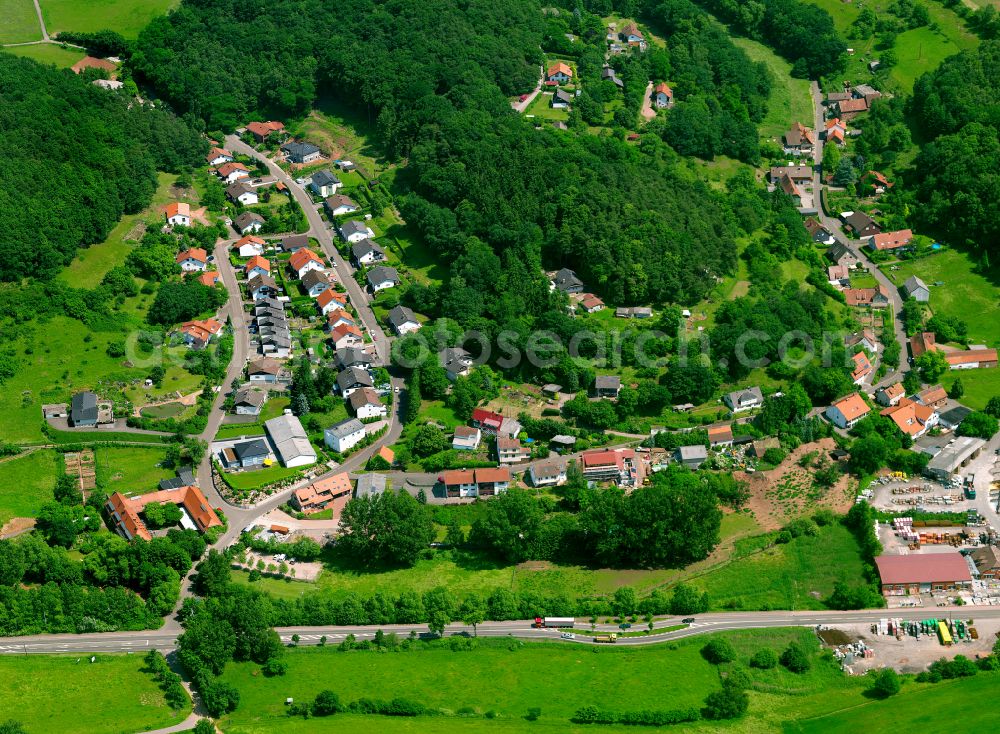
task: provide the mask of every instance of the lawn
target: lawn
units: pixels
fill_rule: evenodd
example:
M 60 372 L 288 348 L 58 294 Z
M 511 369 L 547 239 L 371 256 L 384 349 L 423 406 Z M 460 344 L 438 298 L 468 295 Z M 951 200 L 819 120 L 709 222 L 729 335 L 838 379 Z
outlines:
M 848 530 L 838 525 L 821 528 L 820 536 L 811 537 L 802 536 L 785 545 L 777 545 L 759 552 L 752 552 L 760 545 L 756 538 L 736 542 L 736 559 L 689 580 L 696 586 L 708 592 L 712 607 L 719 610 L 734 609 L 754 610 L 765 609 L 823 609 L 821 599 L 829 595 L 838 579 L 857 584 L 862 580 L 862 560 L 855 540 Z
M 997 705 L 987 703 L 995 698 L 1000 681 L 998 674 L 981 673 L 973 678 L 946 681 L 933 685 L 905 684 L 900 693 L 885 701 L 870 701 L 833 714 L 788 725 L 785 729 L 786 734 L 834 734 L 863 731 L 943 731 L 944 723 L 960 711 L 962 728 L 969 731 L 994 729 L 997 718 Z
M 569 110 L 565 108 L 557 109 L 551 107 L 552 93 L 544 91 L 537 95 L 525 111 L 525 118 L 534 118 L 536 122 L 556 121 L 557 120 L 565 121 L 569 119 Z
M 769 47 L 757 42 L 743 37 L 732 37 L 734 44 L 741 48 L 753 62 L 764 62 L 773 77 L 773 84 L 768 102 L 768 109 L 766 117 L 758 126 L 761 136 L 767 138 L 778 138 L 797 121 L 809 127 L 813 127 L 813 110 L 808 80 L 792 78 L 791 73 L 791 64 L 775 54 Z
M 57 468 L 57 454 L 51 450 L 38 450 L 26 455 L 0 462 L 0 527 L 13 517 L 34 517 L 45 502 L 52 500 Z
M 178 4 L 178 0 L 39 0 L 48 32 L 54 36 L 58 31 L 94 32 L 109 29 L 117 32 L 129 39 L 133 39 L 156 17 L 163 15 Z
M 15 55 L 33 59 L 41 63 L 51 64 L 61 68 L 68 68 L 84 57 L 86 53 L 78 49 L 69 47 L 65 48 L 55 44 L 42 43 L 33 45 L 5 48 L 4 50 Z
M 371 651 L 339 652 L 332 648 L 300 648 L 287 654 L 288 674 L 277 679 L 260 675 L 258 666 L 249 663 L 228 665 L 223 678 L 240 689 L 241 707 L 220 722 L 227 734 L 366 731 L 435 732 L 497 731 L 624 732 L 635 727 L 579 726 L 568 722 L 578 708 L 590 704 L 621 711 L 699 706 L 707 694 L 719 687 L 719 670 L 702 659 L 699 651 L 709 638 L 699 637 L 673 644 L 630 648 L 592 648 L 560 643 L 527 643 L 481 640 L 472 651 L 452 652 L 445 643 L 421 645 L 408 652 L 380 654 Z M 745 666 L 750 654 L 766 646 L 779 651 L 794 639 L 813 653 L 813 669 L 799 676 L 780 669 L 750 672 L 755 689 L 750 692 L 750 710 L 744 720 L 723 725 L 708 723 L 669 728 L 673 731 L 775 731 L 789 718 L 816 715 L 862 702 L 860 681 L 843 676 L 834 663 L 820 661 L 813 633 L 800 629 L 773 629 L 725 634 L 738 653 L 738 664 Z M 383 698 L 404 696 L 451 714 L 441 717 L 412 719 L 406 722 L 385 717 L 343 716 L 305 721 L 286 716 L 284 698 L 307 701 L 324 689 L 334 690 L 345 703 L 364 696 Z M 522 719 L 531 707 L 541 708 L 541 718 L 529 723 Z M 454 713 L 466 707 L 471 710 L 467 717 Z M 491 710 L 495 718 L 483 718 Z M 471 681 L 489 682 L 470 686 Z
M 21 722 L 28 734 L 114 734 L 144 731 L 177 724 L 188 716 L 190 708 L 176 712 L 167 707 L 164 696 L 151 676 L 144 672 L 142 657 L 138 655 L 98 655 L 92 664 L 86 655 L 20 656 L 7 655 L 0 657 L 0 708 L 4 720 L 12 718 Z
M 920 277 L 930 288 L 930 306 L 937 313 L 961 319 L 967 323 L 970 338 L 973 343 L 981 343 L 991 346 L 1000 346 L 1000 271 L 984 275 L 975 266 L 968 255 L 955 249 L 945 249 L 936 253 L 914 260 L 903 261 L 898 264 L 898 270 L 883 269 L 887 276 L 899 286 L 912 275 Z M 936 281 L 944 284 L 935 286 Z
M 98 447 L 95 453 L 98 485 L 107 494 L 117 491 L 125 493 L 145 493 L 157 490 L 159 481 L 175 476 L 175 471 L 158 466 L 165 459 L 166 453 L 164 449 L 136 447 Z
M 958 372 L 951 372 L 943 377 L 941 381 L 949 388 L 955 378 L 960 377 L 964 390 L 964 395 L 959 400 L 962 404 L 977 410 L 982 410 L 993 396 L 1000 396 L 1000 368 L 984 369 L 966 370 Z
M 289 468 L 276 465 L 272 467 L 257 470 L 232 473 L 227 472 L 223 474 L 224 481 L 235 490 L 242 490 L 253 489 L 268 484 L 274 483 L 295 475 L 301 471 L 301 467 Z
M 41 30 L 32 0 L 0 0 L 0 18 L 4 19 L 0 25 L 0 43 L 14 43 L 34 41 L 42 38 Z

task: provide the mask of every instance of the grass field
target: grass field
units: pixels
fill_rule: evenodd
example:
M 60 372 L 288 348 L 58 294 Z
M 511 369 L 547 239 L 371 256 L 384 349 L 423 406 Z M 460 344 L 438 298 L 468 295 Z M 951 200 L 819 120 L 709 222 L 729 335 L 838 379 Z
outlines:
M 42 39 L 41 30 L 32 0 L 0 0 L 0 43 L 16 43 L 33 41 Z
M 743 37 L 732 37 L 734 44 L 741 48 L 754 62 L 764 62 L 773 76 L 773 84 L 768 103 L 768 114 L 758 126 L 761 136 L 765 138 L 779 138 L 796 120 L 809 127 L 813 127 L 813 111 L 808 80 L 790 77 L 791 64 L 775 54 L 769 47 L 757 42 Z
M 51 64 L 61 68 L 68 68 L 84 57 L 86 52 L 73 48 L 64 48 L 55 44 L 44 43 L 26 46 L 12 47 L 5 48 L 4 50 L 15 55 L 33 59 L 41 63 Z
M 14 458 L 0 463 L 0 527 L 13 517 L 34 517 L 42 504 L 52 500 L 57 468 L 57 461 L 55 452 L 51 450 L 38 450 L 26 455 Z
M 964 394 L 960 401 L 964 405 L 977 410 L 982 410 L 993 396 L 1000 396 L 1000 368 L 966 370 L 959 373 L 953 372 L 946 375 L 942 378 L 942 383 L 949 387 L 956 377 L 960 377 L 964 388 Z
M 774 546 L 766 550 L 738 557 L 753 550 L 757 542 L 753 537 L 736 543 L 736 558 L 691 580 L 694 585 L 708 592 L 712 607 L 719 610 L 732 609 L 756 610 L 761 609 L 823 609 L 821 599 L 830 595 L 836 580 L 858 583 L 862 580 L 862 562 L 856 541 L 847 529 L 838 525 L 821 528 L 819 537 L 802 536 L 787 544 Z
M 919 259 L 900 262 L 898 270 L 882 269 L 893 282 L 900 285 L 913 274 L 919 277 L 930 287 L 930 306 L 936 313 L 959 318 L 967 323 L 970 338 L 973 343 L 983 343 L 989 346 L 1000 346 L 1000 274 L 995 272 L 988 277 L 978 272 L 968 255 L 958 250 L 947 249 Z M 943 282 L 941 286 L 934 286 L 935 282 Z
M 319 648 L 297 649 L 288 654 L 289 672 L 282 678 L 266 678 L 251 664 L 229 665 L 223 677 L 238 687 L 242 696 L 240 708 L 220 722 L 227 734 L 388 731 L 393 732 L 634 732 L 634 727 L 578 726 L 568 720 L 581 705 L 593 704 L 618 710 L 699 706 L 707 694 L 719 686 L 719 671 L 699 655 L 708 638 L 701 637 L 672 644 L 635 648 L 589 648 L 557 643 L 509 643 L 482 640 L 474 651 L 452 652 L 444 642 L 406 652 L 383 654 L 362 651 L 349 653 Z M 819 660 L 818 647 L 810 631 L 797 628 L 740 632 L 726 635 L 738 652 L 738 664 L 744 665 L 751 654 L 764 646 L 779 650 L 795 639 L 814 653 L 814 666 L 807 674 L 795 675 L 781 669 L 751 672 L 756 690 L 750 691 L 751 709 L 744 720 L 724 724 L 708 723 L 670 727 L 670 731 L 697 732 L 737 731 L 774 732 L 788 719 L 818 715 L 864 702 L 861 681 L 843 676 L 834 664 Z M 284 711 L 285 696 L 308 701 L 324 688 L 332 689 L 346 702 L 365 696 L 404 696 L 450 712 L 451 716 L 399 721 L 383 717 L 343 716 L 305 721 L 288 718 Z M 522 719 L 531 707 L 541 708 L 541 717 L 532 723 Z M 474 711 L 467 718 L 453 715 L 464 706 Z M 496 715 L 491 721 L 482 717 L 488 710 Z
M 234 473 L 225 473 L 224 477 L 227 484 L 237 490 L 254 488 L 266 484 L 273 483 L 294 475 L 299 472 L 301 468 L 289 468 L 277 465 L 259 470 Z
M 529 118 L 533 117 L 536 122 L 544 123 L 558 120 L 565 121 L 569 119 L 569 110 L 565 108 L 559 109 L 551 107 L 552 95 L 544 91 L 538 94 L 525 111 L 525 117 Z
M 158 466 L 165 458 L 165 450 L 156 448 L 129 447 L 98 447 L 95 453 L 98 485 L 108 494 L 117 491 L 125 493 L 145 493 L 157 490 L 159 481 L 175 476 L 175 471 Z
M 126 38 L 136 38 L 139 32 L 154 18 L 164 14 L 178 4 L 178 0 L 71 0 L 39 0 L 48 32 L 53 36 L 60 31 L 93 32 L 108 29 L 116 31 Z
M 89 657 L 72 655 L 46 656 L 7 656 L 0 657 L 0 708 L 4 720 L 12 718 L 21 722 L 28 734 L 45 734 L 52 731 L 61 734 L 115 734 L 150 730 L 175 724 L 187 717 L 191 707 L 177 712 L 171 710 L 154 680 L 142 670 L 143 663 L 140 655 L 97 655 L 95 663 L 89 663 Z

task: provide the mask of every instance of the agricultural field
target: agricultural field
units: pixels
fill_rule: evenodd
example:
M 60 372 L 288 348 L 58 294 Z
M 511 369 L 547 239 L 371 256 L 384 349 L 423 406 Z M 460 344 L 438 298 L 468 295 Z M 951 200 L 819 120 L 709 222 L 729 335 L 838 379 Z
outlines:
M 32 0 L 0 0 L 0 18 L 4 19 L 0 27 L 0 43 L 19 43 L 40 40 L 42 35 L 36 12 L 33 5 Z
M 52 64 L 60 68 L 69 68 L 85 56 L 85 52 L 79 49 L 70 47 L 64 48 L 56 44 L 43 43 L 31 45 L 12 47 L 8 47 L 2 50 L 15 55 L 30 58 L 40 63 Z
M 34 517 L 43 504 L 52 500 L 58 466 L 56 452 L 51 450 L 38 450 L 25 455 L 3 460 L 0 464 L 0 527 L 13 517 Z
M 892 270 L 888 265 L 882 268 L 886 275 L 897 285 L 901 285 L 912 275 L 918 276 L 929 286 L 931 295 L 929 305 L 934 312 L 966 321 L 971 342 L 1000 347 L 1000 272 L 982 273 L 974 264 L 968 255 L 955 249 L 945 249 L 920 259 L 902 261 L 894 265 L 899 269 Z
M 160 466 L 166 455 L 165 449 L 136 447 L 123 448 L 119 447 L 98 447 L 95 451 L 97 475 L 97 485 L 107 494 L 117 491 L 124 493 L 145 493 L 157 490 L 159 481 L 175 476 L 174 470 Z
M 774 139 L 779 143 L 782 134 L 789 129 L 794 122 L 798 121 L 809 127 L 813 127 L 813 109 L 808 80 L 793 78 L 790 73 L 791 65 L 763 44 L 743 37 L 732 37 L 733 43 L 744 51 L 753 62 L 764 62 L 773 77 L 773 85 L 769 99 L 767 116 L 758 126 L 762 138 Z
M 0 658 L 0 709 L 3 719 L 19 720 L 28 734 L 55 732 L 62 734 L 115 734 L 150 730 L 173 725 L 183 721 L 190 712 L 190 708 L 176 712 L 169 708 L 156 682 L 144 671 L 142 657 L 138 655 L 98 655 L 92 664 L 88 656 L 66 655 L 35 655 L 23 656 L 5 655 Z
M 719 670 L 701 658 L 700 649 L 710 638 L 698 637 L 672 644 L 633 648 L 594 649 L 555 643 L 527 643 L 481 640 L 473 650 L 454 653 L 445 642 L 419 646 L 412 651 L 383 654 L 366 651 L 343 653 L 330 648 L 300 648 L 287 654 L 288 673 L 280 678 L 267 678 L 252 664 L 229 665 L 223 677 L 241 691 L 240 709 L 221 720 L 227 734 L 331 732 L 391 731 L 410 732 L 624 732 L 635 727 L 574 726 L 568 720 L 580 706 L 592 704 L 618 710 L 699 706 L 707 694 L 719 686 Z M 744 720 L 721 725 L 707 722 L 670 729 L 684 732 L 775 731 L 791 719 L 818 715 L 864 703 L 863 682 L 842 675 L 836 665 L 821 658 L 817 642 L 809 629 L 774 629 L 726 634 L 739 656 L 736 664 L 744 667 L 751 654 L 764 647 L 779 651 L 795 639 L 813 656 L 813 669 L 800 676 L 778 669 L 751 672 L 750 710 Z M 445 716 L 398 721 L 391 718 L 338 715 L 327 719 L 295 720 L 286 715 L 283 702 L 289 695 L 297 701 L 309 700 L 325 687 L 336 692 L 344 702 L 377 692 L 379 697 L 403 696 L 451 713 Z M 523 718 L 533 706 L 542 709 L 540 719 L 529 723 Z M 469 685 L 469 680 L 490 681 L 489 685 Z
M 178 4 L 178 0 L 39 0 L 48 32 L 53 36 L 61 31 L 92 32 L 108 29 L 116 31 L 128 39 L 135 39 L 141 30 L 155 18 L 166 13 Z
M 324 559 L 324 570 L 315 583 L 269 579 L 265 578 L 254 582 L 254 586 L 278 598 L 294 598 L 318 590 L 338 596 L 348 593 L 368 596 L 379 590 L 392 589 L 394 593 L 413 591 L 420 593 L 443 584 L 458 596 L 473 592 L 488 594 L 497 588 L 508 588 L 516 592 L 532 592 L 547 596 L 562 595 L 572 598 L 609 595 L 622 586 L 632 586 L 642 596 L 657 588 L 672 584 L 688 576 L 706 571 L 730 556 L 738 539 L 760 531 L 751 515 L 744 514 L 726 514 L 723 519 L 721 544 L 710 557 L 683 570 L 595 569 L 536 561 L 507 565 L 475 552 L 443 550 L 436 551 L 430 560 L 420 559 L 413 568 L 371 571 L 329 553 Z M 232 571 L 233 581 L 249 584 L 247 572 Z M 458 521 L 468 529 L 475 516 L 469 510 Z

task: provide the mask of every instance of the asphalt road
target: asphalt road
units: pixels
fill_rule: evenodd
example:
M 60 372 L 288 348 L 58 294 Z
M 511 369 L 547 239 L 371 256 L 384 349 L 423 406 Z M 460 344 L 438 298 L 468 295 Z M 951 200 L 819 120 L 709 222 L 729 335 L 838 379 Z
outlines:
M 815 611 L 737 612 L 696 615 L 694 623 L 684 629 L 667 632 L 655 631 L 681 624 L 679 616 L 657 621 L 652 634 L 618 638 L 618 645 L 646 645 L 723 631 L 796 626 L 805 627 L 871 623 L 887 617 L 915 620 L 930 618 L 979 619 L 1000 619 L 1000 606 L 967 606 L 945 608 L 927 607 L 903 610 Z M 128 652 L 144 652 L 150 649 L 167 650 L 175 648 L 177 631 L 148 631 L 75 635 L 46 635 L 0 638 L 0 654 L 85 654 Z M 529 620 L 504 622 L 483 622 L 476 631 L 470 626 L 455 622 L 446 628 L 445 636 L 510 637 L 535 641 L 550 640 L 574 644 L 594 644 L 593 635 L 620 631 L 616 625 L 597 625 L 593 630 L 588 623 L 577 621 L 575 640 L 562 640 L 559 630 L 534 628 Z M 426 625 L 289 627 L 276 629 L 283 641 L 289 644 L 293 635 L 299 635 L 299 645 L 318 645 L 324 635 L 329 643 L 335 643 L 351 634 L 360 639 L 372 639 L 378 630 L 404 637 L 413 632 L 421 636 L 430 636 Z M 629 632 L 641 632 L 646 626 L 637 622 Z

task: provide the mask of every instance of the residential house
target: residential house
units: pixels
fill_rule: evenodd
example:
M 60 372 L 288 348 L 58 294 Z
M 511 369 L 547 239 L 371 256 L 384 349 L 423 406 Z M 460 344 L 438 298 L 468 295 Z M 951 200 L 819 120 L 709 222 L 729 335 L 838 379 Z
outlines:
M 236 415 L 259 415 L 267 398 L 267 392 L 248 385 L 239 388 L 234 397 L 234 407 Z
M 346 398 L 350 397 L 355 391 L 367 388 L 373 388 L 373 381 L 368 371 L 358 367 L 350 367 L 340 372 L 337 377 L 336 386 L 340 393 Z
M 310 180 L 309 187 L 315 194 L 323 198 L 331 197 L 336 194 L 343 184 L 330 170 L 324 169 L 313 174 Z
M 558 486 L 564 484 L 567 478 L 565 465 L 555 461 L 544 461 L 533 464 L 529 467 L 529 474 L 532 486 L 536 487 L 551 486 Z
M 366 237 L 354 242 L 351 248 L 353 260 L 358 267 L 373 265 L 380 262 L 384 262 L 387 258 L 385 252 L 381 246 L 369 238 Z
M 237 216 L 234 222 L 234 226 L 241 235 L 260 232 L 265 222 L 262 216 L 255 212 L 244 212 Z
M 882 97 L 882 93 L 871 86 L 866 84 L 859 84 L 852 89 L 852 95 L 856 98 L 865 100 L 870 108 L 871 104 L 873 101 Z
M 271 264 L 269 260 L 260 255 L 253 255 L 244 265 L 245 276 L 249 279 L 261 275 L 270 275 L 271 268 Z
M 446 371 L 449 379 L 453 381 L 462 376 L 469 376 L 473 363 L 473 358 L 466 350 L 456 347 L 443 349 L 439 354 L 439 361 Z
M 85 391 L 73 395 L 71 401 L 69 422 L 72 427 L 97 426 L 99 413 L 98 406 L 98 397 L 94 392 Z
M 496 445 L 497 449 L 498 460 L 501 465 L 506 464 L 514 464 L 531 459 L 531 449 L 526 446 L 522 446 L 520 439 L 511 437 L 498 437 Z
M 271 457 L 271 451 L 266 441 L 262 437 L 237 443 L 220 451 L 220 457 L 224 465 L 228 468 L 248 468 L 262 465 Z
M 876 197 L 880 196 L 895 185 L 887 179 L 882 173 L 874 170 L 868 170 L 861 178 L 861 185 L 870 191 L 872 196 Z
M 885 387 L 879 388 L 875 394 L 875 399 L 878 404 L 886 407 L 895 406 L 905 396 L 905 390 L 902 384 L 898 382 Z
M 549 66 L 546 75 L 546 81 L 558 84 L 566 84 L 572 79 L 573 73 L 572 68 L 567 64 L 563 62 L 557 62 Z
M 363 336 L 361 330 L 355 325 L 342 324 L 331 329 L 330 334 L 330 341 L 336 350 L 352 347 L 360 347 L 364 342 Z
M 707 430 L 710 447 L 714 449 L 733 445 L 734 437 L 732 426 L 728 424 L 723 425 L 709 426 Z
M 853 364 L 851 368 L 851 373 L 852 381 L 857 385 L 861 385 L 874 372 L 874 368 L 867 355 L 864 351 L 859 351 L 851 356 Z
M 695 445 L 682 446 L 677 449 L 676 460 L 684 466 L 693 470 L 697 470 L 708 458 L 708 448 L 702 444 Z
M 284 135 L 285 131 L 283 123 L 276 121 L 269 121 L 265 122 L 251 122 L 246 127 L 247 132 L 251 134 L 258 143 L 264 143 L 272 134 Z
M 593 294 L 588 293 L 581 296 L 580 305 L 587 313 L 595 313 L 604 309 L 605 305 L 603 301 L 600 298 Z
M 223 164 L 216 169 L 216 174 L 221 178 L 224 183 L 228 185 L 244 178 L 249 178 L 250 174 L 249 169 L 243 164 L 239 162 L 228 162 Z
M 569 107 L 575 99 L 574 95 L 562 89 L 556 89 L 551 98 L 550 106 L 555 109 L 565 109 Z
M 255 301 L 266 299 L 272 299 L 277 297 L 279 290 L 276 281 L 268 272 L 258 273 L 249 279 L 247 285 L 247 291 L 251 299 Z
M 809 233 L 814 243 L 828 245 L 832 245 L 836 242 L 836 238 L 821 224 L 815 218 L 809 217 L 804 221 L 804 225 Z
M 324 206 L 327 212 L 328 216 L 332 218 L 346 214 L 353 213 L 359 210 L 359 206 L 351 199 L 347 196 L 342 194 L 335 194 L 326 198 L 324 202 Z
M 858 115 L 868 111 L 868 102 L 864 98 L 853 98 L 837 102 L 835 106 L 838 116 L 846 122 L 850 121 L 857 117 Z
M 798 207 L 803 206 L 806 196 L 796 183 L 787 175 L 783 175 L 777 182 L 777 187 L 792 199 L 793 203 Z
M 867 245 L 872 249 L 878 251 L 902 251 L 909 248 L 912 244 L 913 234 L 911 230 L 907 229 L 898 231 L 879 233 L 874 234 Z
M 934 333 L 925 331 L 914 334 L 910 339 L 911 353 L 914 360 L 927 351 L 937 351 L 936 338 Z
M 383 446 L 376 452 L 376 456 L 378 456 L 385 460 L 390 467 L 394 465 L 395 461 L 395 452 L 387 446 Z
M 283 370 L 282 365 L 279 361 L 269 358 L 261 358 L 249 362 L 247 368 L 249 381 L 253 384 L 258 384 L 273 385 L 278 383 L 278 379 Z
M 826 411 L 827 418 L 838 427 L 844 429 L 849 429 L 870 413 L 871 409 L 859 393 L 855 392 L 834 402 Z
M 996 581 L 1000 579 L 1000 551 L 997 546 L 989 545 L 985 545 L 974 549 L 971 554 L 971 556 L 976 566 L 980 580 Z
M 842 146 L 846 143 L 847 128 L 845 123 L 839 118 L 835 118 L 826 121 L 824 134 L 827 143 L 833 143 Z
M 594 481 L 610 481 L 623 486 L 638 486 L 641 482 L 641 467 L 633 449 L 627 448 L 609 448 L 584 452 L 580 457 L 580 467 L 585 478 Z
M 365 426 L 356 418 L 349 418 L 325 430 L 324 435 L 324 440 L 327 447 L 339 453 L 343 453 L 349 450 L 365 439 L 366 435 Z
M 254 188 L 243 180 L 239 180 L 229 185 L 226 189 L 226 195 L 232 202 L 237 203 L 243 206 L 248 206 L 257 204 L 259 200 L 258 194 Z
M 584 286 L 583 281 L 578 278 L 574 271 L 564 268 L 556 272 L 553 277 L 551 283 L 551 288 L 560 290 L 568 294 L 581 293 Z
M 353 491 L 351 479 L 347 472 L 341 472 L 332 476 L 317 480 L 308 486 L 297 490 L 293 494 L 291 500 L 292 504 L 305 514 L 312 514 L 323 510 L 341 500 L 344 504 L 350 498 Z
M 188 272 L 203 271 L 207 268 L 208 257 L 207 252 L 201 248 L 192 248 L 181 252 L 175 257 L 175 261 L 180 267 L 183 272 Z
M 796 121 L 793 125 L 791 129 L 783 134 L 783 149 L 786 154 L 798 155 L 805 154 L 811 155 L 815 144 L 815 138 L 813 130 Z
M 869 216 L 863 212 L 858 211 L 856 212 L 844 212 L 840 217 L 842 221 L 848 228 L 856 239 L 863 239 L 874 236 L 882 231 L 881 226 L 877 223 Z
M 367 473 L 359 476 L 357 482 L 355 493 L 356 498 L 372 497 L 376 497 L 382 494 L 387 490 L 388 484 L 387 477 L 381 474 Z
M 307 142 L 302 142 L 290 141 L 281 145 L 280 149 L 285 155 L 286 160 L 291 163 L 300 164 L 307 164 L 319 160 L 321 156 L 321 150 L 316 146 Z
M 888 290 L 885 286 L 880 284 L 876 288 L 854 289 L 845 289 L 843 292 L 847 305 L 855 307 L 869 307 L 875 309 L 887 307 L 889 303 L 888 294 Z
M 227 162 L 233 162 L 234 158 L 231 152 L 225 149 L 214 146 L 206 156 L 206 162 L 211 166 L 215 167 Z
M 777 184 L 783 176 L 787 176 L 794 182 L 800 184 L 812 183 L 814 172 L 812 167 L 807 165 L 787 165 L 771 167 L 768 174 L 770 182 Z
M 198 278 L 199 282 L 207 287 L 215 287 L 221 279 L 218 271 L 213 270 L 203 272 Z
M 308 248 L 302 248 L 292 254 L 289 260 L 289 266 L 296 274 L 300 280 L 309 270 L 324 270 L 324 264 L 321 258 Z
M 734 413 L 761 407 L 764 400 L 761 389 L 755 386 L 742 390 L 734 391 L 725 395 L 723 399 L 725 403 Z
M 337 366 L 341 369 L 345 369 L 351 367 L 359 367 L 363 369 L 370 370 L 374 363 L 372 356 L 364 350 L 356 347 L 347 347 L 336 351 L 336 360 Z
M 342 308 L 337 308 L 330 311 L 326 314 L 327 318 L 326 331 L 331 331 L 341 325 L 346 325 L 357 326 L 356 322 L 347 311 Z
M 165 213 L 166 223 L 170 226 L 184 226 L 186 227 L 191 225 L 191 215 L 189 203 L 183 202 L 174 202 L 167 205 L 165 209 Z
M 618 34 L 621 41 L 633 47 L 637 47 L 641 50 L 645 50 L 646 46 L 646 42 L 642 33 L 635 23 L 628 23 Z
M 333 287 L 321 292 L 316 298 L 316 303 L 320 310 L 322 315 L 327 315 L 332 311 L 345 308 L 347 301 L 347 296 L 343 293 L 336 291 Z
M 488 435 L 495 436 L 499 434 L 504 419 L 502 415 L 482 408 L 475 408 L 472 413 L 471 420 L 472 425 L 480 429 Z
M 210 319 L 188 321 L 184 323 L 179 327 L 179 331 L 182 335 L 186 344 L 196 350 L 202 349 L 210 342 L 213 337 L 217 336 L 222 332 L 224 325 L 215 319 L 209 318 Z
M 413 332 L 421 328 L 421 325 L 412 310 L 404 306 L 398 305 L 390 310 L 387 316 L 387 320 L 395 333 L 401 336 L 405 334 Z
M 870 328 L 864 328 L 860 331 L 845 337 L 845 346 L 850 349 L 860 346 L 870 352 L 875 353 L 879 352 L 880 344 L 874 330 Z
M 264 428 L 279 460 L 283 466 L 290 468 L 310 465 L 316 463 L 318 456 L 311 444 L 299 418 L 286 411 L 283 415 L 265 421 Z
M 561 434 L 557 434 L 549 440 L 550 447 L 554 450 L 559 451 L 564 451 L 571 450 L 575 445 L 577 438 L 571 435 Z
M 301 279 L 301 284 L 303 288 L 309 296 L 314 298 L 324 291 L 331 287 L 330 278 L 332 274 L 320 269 L 309 269 Z
M 510 470 L 504 466 L 499 468 L 480 468 L 474 470 L 476 484 L 477 486 L 477 496 L 483 497 L 493 496 L 504 493 L 509 489 L 511 479 Z
M 262 239 L 253 235 L 248 235 L 243 237 L 234 244 L 240 257 L 245 257 L 250 258 L 256 256 L 263 256 L 264 253 L 265 241 Z
M 375 418 L 385 418 L 388 412 L 387 406 L 383 405 L 378 394 L 371 388 L 367 387 L 363 387 L 352 392 L 348 398 L 349 403 L 353 412 L 359 420 L 363 420 Z
M 662 109 L 666 109 L 672 107 L 674 103 L 674 94 L 672 89 L 665 83 L 661 82 L 654 87 L 653 94 L 653 100 L 656 107 Z
M 341 223 L 338 230 L 341 237 L 344 241 L 352 244 L 360 241 L 366 238 L 374 238 L 374 231 L 363 221 L 357 220 L 348 220 Z
M 286 236 L 281 239 L 281 249 L 285 252 L 293 254 L 302 249 L 309 247 L 309 237 L 305 234 L 294 234 Z
M 901 432 L 913 439 L 921 436 L 938 422 L 938 412 L 931 406 L 926 406 L 903 397 L 897 405 L 884 408 L 879 414 L 889 418 L 894 422 Z
M 394 287 L 400 283 L 396 269 L 388 266 L 377 266 L 368 271 L 366 277 L 369 286 L 373 293 Z
M 256 301 L 254 305 L 255 322 L 262 351 L 266 356 L 272 356 L 276 358 L 286 358 L 291 355 L 292 347 L 291 336 L 284 302 L 271 298 L 264 298 Z
M 209 528 L 223 525 L 199 488 L 193 485 L 163 491 L 153 492 L 129 498 L 118 492 L 113 493 L 105 505 L 109 519 L 118 533 L 128 541 L 136 537 L 149 541 L 152 536 L 139 514 L 150 503 L 171 503 L 182 507 L 186 516 L 200 532 L 204 532 Z
M 916 276 L 912 276 L 905 281 L 902 287 L 902 291 L 905 298 L 913 298 L 919 302 L 928 302 L 930 296 L 928 287 L 924 281 Z
M 617 399 L 621 389 L 621 377 L 613 375 L 599 375 L 595 377 L 594 389 L 594 393 L 597 397 L 606 398 Z
M 996 349 L 989 349 L 979 346 L 974 346 L 962 351 L 945 352 L 945 359 L 951 370 L 958 370 L 996 367 L 998 363 L 998 354 Z
M 602 68 L 601 77 L 602 81 L 607 80 L 611 81 L 614 85 L 620 89 L 624 89 L 624 83 L 617 75 L 614 69 L 607 65 Z
M 471 451 L 478 449 L 482 438 L 482 431 L 478 428 L 460 425 L 455 428 L 452 441 L 452 449 L 456 450 Z
M 858 256 L 845 244 L 840 242 L 835 242 L 826 252 L 827 258 L 832 262 L 838 265 L 844 265 L 849 268 L 853 269 L 858 264 L 859 260 Z
M 828 282 L 832 285 L 846 288 L 850 283 L 850 272 L 846 265 L 833 265 L 828 268 Z
M 485 468 L 469 470 L 445 471 L 438 480 L 444 485 L 448 497 L 479 497 L 492 496 L 506 492 L 510 484 L 510 471 L 506 468 Z
M 916 401 L 923 405 L 938 408 L 944 407 L 947 403 L 948 398 L 945 389 L 939 384 L 929 387 L 919 392 L 915 397 Z

